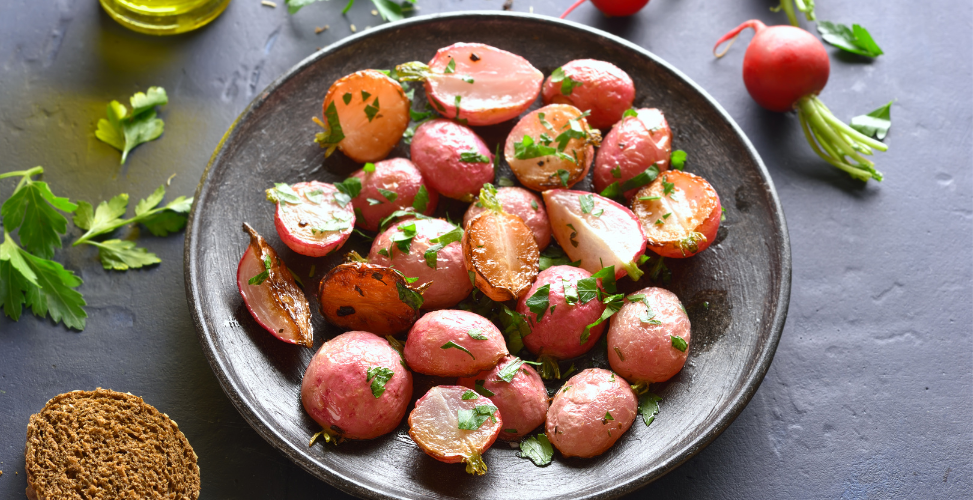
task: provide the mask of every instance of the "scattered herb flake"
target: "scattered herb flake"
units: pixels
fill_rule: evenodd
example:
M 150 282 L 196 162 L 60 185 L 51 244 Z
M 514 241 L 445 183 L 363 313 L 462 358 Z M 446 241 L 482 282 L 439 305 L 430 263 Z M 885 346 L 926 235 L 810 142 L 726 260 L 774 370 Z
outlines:
M 559 67 L 553 71 L 550 80 L 553 83 L 561 83 L 561 93 L 566 96 L 571 95 L 575 87 L 582 85 L 582 82 L 574 80 L 564 72 L 563 68 Z
M 417 312 L 422 307 L 423 301 L 422 295 L 408 286 L 408 285 L 398 281 L 396 283 L 399 299 L 404 303 Z
M 592 194 L 587 194 L 585 195 L 579 195 L 579 200 L 582 213 L 587 214 L 592 212 L 594 208 L 594 200 Z
M 398 195 L 396 192 L 389 190 L 378 188 L 378 191 L 387 201 L 392 202 L 396 200 Z
M 424 258 L 428 266 L 433 269 L 437 269 L 437 264 L 438 252 L 453 242 L 458 242 L 462 240 L 463 233 L 463 229 L 457 227 L 430 240 L 433 245 L 426 250 L 424 254 Z
M 370 104 L 365 107 L 364 111 L 370 123 L 380 111 L 380 106 L 379 99 L 377 96 L 376 99 Z
M 490 405 L 476 405 L 473 410 L 465 409 L 461 409 L 457 411 L 458 423 L 458 428 L 464 430 L 475 430 L 479 429 L 481 425 L 489 419 L 497 420 L 493 417 L 497 410 L 497 407 Z
M 676 170 L 682 171 L 684 168 L 685 162 L 687 158 L 687 153 L 682 150 L 676 150 L 672 152 L 670 162 L 670 166 Z
M 646 426 L 649 426 L 654 420 L 659 413 L 660 409 L 658 404 L 662 398 L 650 392 L 644 392 L 639 398 L 638 412 L 640 413 Z
M 374 163 L 368 162 L 366 162 L 363 167 L 363 171 L 367 173 L 371 173 L 375 172 L 376 167 Z
M 474 355 L 467 349 L 456 343 L 452 341 L 448 341 L 448 342 L 439 348 L 444 349 L 454 348 L 462 351 L 470 355 L 472 359 L 476 359 Z
M 444 70 L 444 74 L 451 74 L 455 72 L 456 63 L 454 59 L 450 56 L 450 60 Z
M 553 447 L 545 434 L 543 433 L 528 437 L 521 441 L 519 446 L 520 450 L 519 457 L 530 459 L 536 466 L 540 467 L 548 465 L 551 463 L 553 456 Z
M 464 400 L 474 400 L 479 398 L 478 394 L 474 391 L 472 390 L 468 390 L 462 395 L 461 399 Z
M 351 100 L 352 100 L 353 96 L 350 92 L 346 92 L 342 97 L 343 102 L 347 105 L 350 104 Z
M 578 233 L 577 231 L 572 224 L 567 224 L 567 227 L 571 229 L 572 233 L 570 234 L 569 239 L 572 245 L 576 248 L 579 246 L 579 242 L 576 239 Z
M 487 397 L 491 397 L 496 394 L 485 388 L 484 383 L 485 385 L 485 380 L 475 380 L 474 390 L 478 393 Z
M 519 357 L 515 357 L 514 359 L 498 372 L 498 376 L 503 382 L 511 383 L 514 378 L 524 363 Z
M 394 376 L 394 371 L 388 368 L 380 366 L 375 366 L 368 369 L 366 373 L 366 381 L 370 383 L 370 388 L 372 393 L 375 398 L 380 398 L 385 391 L 385 385 Z
M 487 340 L 490 338 L 484 334 L 481 329 L 472 329 L 467 331 L 467 334 L 472 338 L 476 340 Z
M 636 117 L 638 116 L 638 112 L 634 108 L 630 108 L 623 113 L 623 119 L 625 118 L 632 117 Z
M 460 162 L 467 163 L 491 163 L 490 158 L 482 154 L 478 151 L 474 149 L 469 150 L 471 151 L 460 152 Z
M 549 300 L 550 284 L 545 284 L 537 289 L 537 291 L 530 297 L 526 300 L 526 304 L 531 312 L 533 312 L 536 316 L 536 321 L 540 322 L 550 306 Z
M 671 342 L 673 347 L 682 352 L 684 352 L 687 350 L 688 346 L 687 342 L 679 336 L 675 335 L 671 335 Z

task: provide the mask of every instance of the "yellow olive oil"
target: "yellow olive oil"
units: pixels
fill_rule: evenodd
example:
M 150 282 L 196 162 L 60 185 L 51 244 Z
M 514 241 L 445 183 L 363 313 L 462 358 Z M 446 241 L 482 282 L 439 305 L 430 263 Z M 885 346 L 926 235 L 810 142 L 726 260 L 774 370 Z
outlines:
M 100 0 L 101 5 L 112 18 L 130 29 L 147 34 L 164 35 L 182 33 L 201 27 L 216 18 L 226 7 L 230 0 Z

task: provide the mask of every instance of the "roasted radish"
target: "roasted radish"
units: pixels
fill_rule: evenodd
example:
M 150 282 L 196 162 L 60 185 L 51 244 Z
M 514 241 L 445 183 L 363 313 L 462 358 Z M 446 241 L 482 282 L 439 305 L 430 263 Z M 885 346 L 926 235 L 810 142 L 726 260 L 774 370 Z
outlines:
M 529 190 L 518 187 L 502 187 L 497 189 L 497 198 L 506 212 L 520 217 L 533 232 L 534 237 L 539 249 L 543 250 L 549 245 L 551 238 L 551 226 L 543 202 L 539 196 Z M 464 216 L 464 226 L 475 217 L 486 210 L 479 201 L 471 204 Z
M 274 251 L 257 232 L 244 222 L 243 229 L 249 234 L 250 240 L 248 247 L 238 265 L 237 278 L 239 291 L 248 309 L 258 323 L 279 339 L 286 342 L 311 347 L 313 342 L 310 307 L 308 302 L 302 291 L 297 286 L 291 273 Z
M 331 323 L 344 329 L 368 331 L 383 336 L 406 331 L 417 320 L 423 303 L 421 292 L 408 283 L 403 275 L 391 268 L 358 262 L 348 262 L 335 267 L 324 276 L 319 286 L 319 297 L 322 315 Z
M 329 435 L 349 439 L 371 439 L 393 431 L 403 419 L 412 395 L 412 375 L 401 361 L 400 354 L 383 338 L 371 333 L 360 331 L 351 331 L 339 335 L 323 344 L 306 369 L 301 388 L 301 402 L 308 413 Z
M 489 320 L 472 312 L 460 310 L 441 310 L 425 314 L 411 328 L 404 349 L 404 356 L 411 369 L 424 374 L 445 377 L 467 376 L 494 367 L 500 359 L 508 354 L 504 336 Z
M 487 467 L 481 456 L 495 441 L 503 426 L 500 413 L 490 399 L 465 387 L 457 386 L 435 386 L 418 400 L 408 419 L 410 436 L 425 453 L 439 461 L 447 463 L 465 462 L 467 473 L 482 475 L 486 473 Z
M 713 187 L 703 178 L 687 172 L 672 170 L 663 174 L 651 184 L 641 189 L 633 200 L 633 211 L 641 224 L 649 249 L 662 256 L 679 258 L 692 256 L 707 248 L 715 239 L 722 213 L 720 199 Z
M 468 222 L 463 238 L 463 249 L 466 266 L 476 287 L 494 301 L 504 301 L 517 299 L 528 290 L 538 272 L 539 250 L 531 230 L 520 217 L 505 212 L 497 199 L 495 187 L 488 183 L 481 191 L 479 201 L 487 210 Z
M 407 277 L 416 279 L 415 286 L 426 287 L 423 292 L 423 307 L 428 310 L 452 307 L 467 297 L 473 289 L 464 260 L 461 242 L 463 230 L 442 219 L 418 218 L 396 222 L 374 239 L 368 258 L 369 263 L 395 268 Z
M 400 157 L 369 164 L 351 175 L 361 182 L 361 190 L 352 201 L 356 216 L 356 225 L 364 230 L 374 231 L 378 229 L 381 221 L 396 211 L 411 208 L 418 213 L 428 215 L 434 212 L 437 206 L 439 197 L 437 192 L 429 188 L 421 173 L 411 161 Z
M 605 369 L 591 368 L 579 373 L 567 381 L 553 398 L 546 420 L 546 434 L 551 443 L 566 457 L 590 458 L 605 453 L 631 426 L 637 414 L 637 397 L 625 379 Z
M 546 80 L 542 88 L 543 100 L 545 104 L 555 103 L 572 105 L 581 110 L 589 112 L 588 122 L 592 127 L 603 130 L 609 128 L 621 119 L 624 112 L 631 107 L 635 96 L 634 83 L 627 73 L 611 63 L 592 59 L 581 59 L 571 61 L 556 69 Z
M 589 127 L 583 113 L 573 106 L 564 104 L 551 104 L 530 113 L 523 117 L 512 130 L 506 141 L 504 151 L 505 158 L 519 181 L 529 188 L 538 191 L 560 188 L 568 188 L 585 178 L 594 157 L 594 146 L 600 143 L 600 135 L 598 131 Z
M 627 274 L 635 281 L 643 274 L 636 264 L 645 251 L 645 237 L 638 221 L 630 210 L 615 202 L 596 194 L 581 191 L 554 190 L 543 193 L 554 236 L 571 261 L 580 261 L 580 267 L 593 274 L 608 266 L 614 266 L 617 278 Z
M 384 159 L 400 140 L 409 123 L 411 103 L 400 84 L 377 70 L 363 70 L 341 78 L 330 87 L 323 102 L 324 122 L 317 121 L 325 130 L 317 135 L 316 142 L 328 149 L 328 156 L 337 147 L 347 156 L 357 163 L 373 162 Z
M 477 43 L 457 43 L 439 50 L 428 65 L 416 62 L 401 65 L 396 68 L 400 81 L 424 81 L 426 93 L 430 102 L 444 117 L 475 126 L 496 124 L 514 118 L 529 107 L 539 95 L 543 74 L 522 57 L 491 46 Z
M 598 321 L 606 309 L 599 295 L 600 281 L 584 269 L 568 266 L 553 266 L 541 272 L 528 292 L 520 300 L 517 306 L 517 312 L 525 316 L 532 332 L 523 338 L 524 345 L 533 354 L 558 360 L 577 357 L 591 349 L 599 339 L 606 325 Z M 598 322 L 594 327 L 587 326 Z
M 465 201 L 471 201 L 485 183 L 492 182 L 495 176 L 493 164 L 494 155 L 476 133 L 468 127 L 446 119 L 436 119 L 424 123 L 416 129 L 410 148 L 412 160 L 430 186 L 444 196 Z
M 681 370 L 687 358 L 690 340 L 690 321 L 678 298 L 671 292 L 661 288 L 648 287 L 628 296 L 625 303 L 612 319 L 607 336 L 608 346 L 608 360 L 613 370 L 630 382 L 635 384 L 665 382 Z
M 266 191 L 267 199 L 277 204 L 275 215 L 275 226 L 282 241 L 294 252 L 311 257 L 321 257 L 339 249 L 349 237 L 355 223 L 355 214 L 352 207 L 334 185 L 314 181 L 298 183 L 291 186 L 280 183 Z
M 627 201 L 643 186 L 648 184 L 657 178 L 659 172 L 667 170 L 670 162 L 672 134 L 667 122 L 661 111 L 653 108 L 645 108 L 637 111 L 628 111 L 621 122 L 617 123 L 605 137 L 598 151 L 593 172 L 594 187 L 596 191 L 609 198 L 619 198 L 622 194 Z
M 458 384 L 465 386 L 490 399 L 497 407 L 503 417 L 503 429 L 499 435 L 500 439 L 510 441 L 518 440 L 544 423 L 549 405 L 549 398 L 542 379 L 532 367 L 516 357 L 508 355 L 493 368 L 471 377 L 458 379 Z

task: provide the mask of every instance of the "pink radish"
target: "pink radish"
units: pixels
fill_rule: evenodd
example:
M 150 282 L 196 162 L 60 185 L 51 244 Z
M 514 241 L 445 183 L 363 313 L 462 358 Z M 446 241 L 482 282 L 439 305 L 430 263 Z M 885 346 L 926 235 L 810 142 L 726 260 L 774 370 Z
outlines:
M 621 122 L 617 123 L 605 137 L 598 152 L 593 171 L 594 189 L 605 197 L 618 198 L 616 194 L 620 192 L 628 201 L 640 187 L 654 180 L 657 173 L 668 169 L 671 153 L 672 132 L 662 112 L 653 108 L 644 108 L 636 111 L 628 112 Z M 654 167 L 654 173 L 645 172 Z
M 417 401 L 408 419 L 410 436 L 425 453 L 439 461 L 447 463 L 467 463 L 466 472 L 483 476 L 487 471 L 487 467 L 482 458 L 482 454 L 494 443 L 503 425 L 500 413 L 490 399 L 462 386 L 435 386 Z
M 411 208 L 422 214 L 429 215 L 434 212 L 438 204 L 439 196 L 435 190 L 430 189 L 420 172 L 412 162 L 403 158 L 394 158 L 378 162 L 354 172 L 351 176 L 359 179 L 362 187 L 360 193 L 352 201 L 356 216 L 356 225 L 364 230 L 374 231 L 378 229 L 381 221 L 396 211 Z
M 436 119 L 424 123 L 417 128 L 410 146 L 410 153 L 413 161 L 425 180 L 434 190 L 447 197 L 469 202 L 477 195 L 484 184 L 493 181 L 495 174 L 493 165 L 494 155 L 479 136 L 470 128 L 458 123 L 444 119 Z
M 458 384 L 473 389 L 481 395 L 487 395 L 503 416 L 503 429 L 499 436 L 502 440 L 513 441 L 523 437 L 544 423 L 549 404 L 547 392 L 543 381 L 536 371 L 517 357 L 508 355 L 490 370 L 484 371 L 472 377 L 460 378 Z
M 514 118 L 529 107 L 538 96 L 544 75 L 521 56 L 488 45 L 477 43 L 457 43 L 439 50 L 428 65 L 417 62 L 402 64 L 395 69 L 401 81 L 424 81 L 426 93 L 430 102 L 444 117 L 475 126 L 496 124 Z
M 691 339 L 689 318 L 677 296 L 671 292 L 662 288 L 648 287 L 628 296 L 626 302 L 613 317 L 607 335 L 608 359 L 613 370 L 633 384 L 643 384 L 664 382 L 679 372 L 687 360 Z
M 351 234 L 355 221 L 355 215 L 349 198 L 344 199 L 334 185 L 312 181 L 299 183 L 289 186 L 285 184 L 278 184 L 273 188 L 267 190 L 267 198 L 277 204 L 275 216 L 275 226 L 282 241 L 294 252 L 311 257 L 320 257 L 340 248 Z
M 862 155 L 872 155 L 872 149 L 887 151 L 886 145 L 862 134 L 836 118 L 817 96 L 824 89 L 829 77 L 830 65 L 827 52 L 821 42 L 805 30 L 791 26 L 776 26 L 768 27 L 757 19 L 745 22 L 719 39 L 714 47 L 715 57 L 722 57 L 729 49 L 735 39 L 746 28 L 754 28 L 755 34 L 745 54 L 743 64 L 743 79 L 749 93 L 756 102 L 771 111 L 785 112 L 796 108 L 801 126 L 810 145 L 821 158 L 855 178 L 865 181 L 872 179 L 882 181 L 882 174 L 873 168 L 875 164 Z M 731 41 L 723 52 L 716 53 L 717 48 L 726 41 Z
M 311 347 L 313 342 L 310 307 L 308 302 L 302 291 L 297 286 L 291 273 L 275 252 L 255 230 L 245 223 L 242 228 L 249 234 L 250 242 L 239 263 L 237 273 L 238 288 L 247 308 L 257 322 L 279 339 L 286 342 Z
M 644 273 L 636 265 L 645 251 L 646 241 L 638 220 L 630 210 L 615 202 L 599 195 L 582 191 L 550 190 L 543 193 L 555 238 L 572 261 L 581 261 L 579 266 L 593 274 L 605 267 L 614 266 L 617 279 L 627 274 L 635 281 Z
M 604 453 L 630 428 L 636 417 L 638 403 L 636 395 L 625 379 L 608 370 L 597 368 L 589 368 L 570 378 L 555 395 L 549 408 L 546 423 L 546 433 L 551 443 L 566 457 L 590 458 Z
M 650 0 L 592 0 L 592 4 L 599 10 L 607 16 L 621 17 L 633 15 L 643 8 Z M 579 6 L 588 0 L 579 0 L 570 6 L 559 18 L 563 19 Z
M 586 119 L 592 127 L 603 130 L 607 129 L 623 118 L 623 113 L 631 107 L 635 96 L 634 83 L 627 73 L 613 64 L 603 61 L 591 59 L 581 59 L 571 61 L 556 69 L 547 79 L 542 88 L 543 100 L 545 104 L 557 103 L 573 105 L 582 111 L 587 111 L 591 115 Z

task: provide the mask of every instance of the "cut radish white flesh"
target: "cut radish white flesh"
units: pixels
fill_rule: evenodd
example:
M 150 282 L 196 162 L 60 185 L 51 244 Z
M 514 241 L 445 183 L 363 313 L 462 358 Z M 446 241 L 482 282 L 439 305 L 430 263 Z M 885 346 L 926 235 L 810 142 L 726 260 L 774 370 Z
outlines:
M 481 456 L 495 441 L 502 427 L 501 415 L 490 399 L 462 386 L 435 386 L 419 399 L 409 417 L 409 434 L 421 449 L 435 459 L 447 463 L 467 462 L 467 472 L 482 475 L 487 471 Z M 464 400 L 464 393 L 469 399 Z
M 581 261 L 580 266 L 593 274 L 605 267 L 614 265 L 617 279 L 629 273 L 635 281 L 643 274 L 637 267 L 639 257 L 644 253 L 646 242 L 641 226 L 633 213 L 622 205 L 596 194 L 581 191 L 563 190 L 550 190 L 543 193 L 554 236 L 571 261 Z
M 273 249 L 248 225 L 244 223 L 244 230 L 250 235 L 251 241 L 239 263 L 237 274 L 238 287 L 245 304 L 256 321 L 276 337 L 286 342 L 312 347 L 313 333 L 310 321 L 310 308 L 307 299 L 295 283 L 292 275 Z

